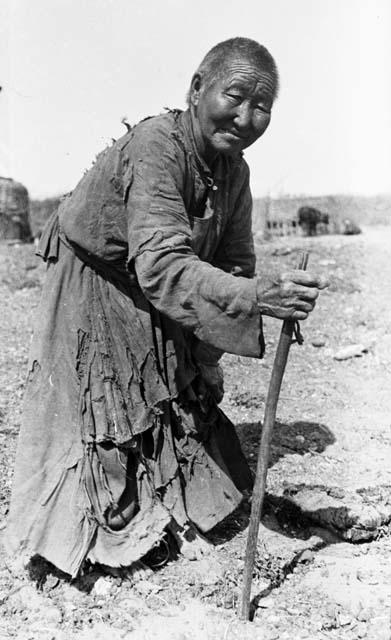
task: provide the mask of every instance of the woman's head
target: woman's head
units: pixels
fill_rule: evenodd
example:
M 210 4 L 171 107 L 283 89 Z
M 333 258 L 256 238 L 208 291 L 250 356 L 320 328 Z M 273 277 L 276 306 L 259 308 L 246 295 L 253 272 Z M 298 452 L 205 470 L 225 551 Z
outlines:
M 193 76 L 188 96 L 189 106 L 196 118 L 205 146 L 205 153 L 207 160 L 218 152 L 228 155 L 234 155 L 252 144 L 264 133 L 270 121 L 272 106 L 278 92 L 279 83 L 277 67 L 272 57 L 265 47 L 254 41 L 246 38 L 234 38 L 218 44 L 209 51 Z

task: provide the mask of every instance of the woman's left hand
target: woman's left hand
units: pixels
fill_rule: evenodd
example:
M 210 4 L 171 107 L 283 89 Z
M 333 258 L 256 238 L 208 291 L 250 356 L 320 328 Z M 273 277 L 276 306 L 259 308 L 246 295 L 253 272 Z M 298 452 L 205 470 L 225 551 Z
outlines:
M 326 278 L 306 271 L 298 270 L 292 270 L 270 274 L 266 273 L 263 277 L 257 279 L 257 292 L 258 304 L 261 314 L 267 315 L 284 320 L 289 318 L 295 320 L 303 320 L 307 318 L 309 313 L 314 309 L 320 290 L 325 289 L 329 284 Z
M 223 371 L 222 367 L 218 364 L 205 364 L 197 361 L 197 367 L 199 370 L 201 377 L 207 388 L 211 393 L 215 401 L 219 404 L 222 400 L 224 395 L 224 378 Z

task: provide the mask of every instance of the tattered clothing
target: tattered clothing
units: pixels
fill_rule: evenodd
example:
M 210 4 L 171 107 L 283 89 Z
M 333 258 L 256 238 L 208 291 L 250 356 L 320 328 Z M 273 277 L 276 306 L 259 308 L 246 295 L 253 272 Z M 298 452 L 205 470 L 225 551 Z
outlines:
M 144 120 L 102 153 L 71 194 L 65 198 L 47 226 L 38 249 L 48 266 L 31 354 L 7 536 L 8 550 L 30 556 L 37 553 L 75 577 L 86 559 L 116 567 L 130 565 L 160 541 L 168 524 L 174 522 L 180 527 L 191 521 L 202 531 L 208 531 L 239 505 L 243 490 L 251 486 L 251 476 L 232 424 L 218 407 L 201 376 L 196 362 L 205 357 L 217 359 L 223 351 L 261 358 L 264 347 L 254 276 L 255 261 L 251 230 L 251 203 L 248 168 L 243 158 L 217 157 L 211 169 L 202 160 L 189 112 L 176 111 Z M 124 500 L 131 486 L 137 489 L 137 510 L 133 517 L 116 531 L 108 525 L 107 512 Z

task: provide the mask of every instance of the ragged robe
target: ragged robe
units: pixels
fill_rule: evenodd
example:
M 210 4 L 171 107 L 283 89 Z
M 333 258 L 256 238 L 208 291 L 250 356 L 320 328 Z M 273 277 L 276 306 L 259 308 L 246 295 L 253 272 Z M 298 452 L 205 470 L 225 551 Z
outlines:
M 251 476 L 233 427 L 217 405 L 200 374 L 200 362 L 213 364 L 223 351 L 261 358 L 264 346 L 254 275 L 255 261 L 251 231 L 251 200 L 248 167 L 241 155 L 235 158 L 217 156 L 211 168 L 203 161 L 190 112 L 174 111 L 144 120 L 96 158 L 95 163 L 49 221 L 41 239 L 39 253 L 48 265 L 30 358 L 23 419 L 18 449 L 7 535 L 8 551 L 29 557 L 37 553 L 75 577 L 86 559 L 115 567 L 126 566 L 140 558 L 160 541 L 168 524 L 183 527 L 190 521 L 202 531 L 210 530 L 240 504 L 243 490 L 251 486 Z M 136 487 L 137 512 L 116 531 L 108 525 L 107 512 L 122 501 L 131 487 Z

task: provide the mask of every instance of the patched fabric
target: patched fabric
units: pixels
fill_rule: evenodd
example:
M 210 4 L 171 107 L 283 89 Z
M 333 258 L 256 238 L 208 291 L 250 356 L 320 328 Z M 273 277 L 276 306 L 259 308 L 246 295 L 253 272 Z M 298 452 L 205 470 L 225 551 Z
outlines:
M 261 319 L 257 306 L 254 276 L 255 261 L 251 231 L 251 203 L 247 166 L 243 158 L 228 159 L 218 156 L 212 168 L 206 166 L 199 154 L 189 113 L 175 111 L 143 121 L 101 154 L 71 194 L 66 197 L 45 228 L 38 251 L 48 266 L 31 354 L 7 535 L 8 551 L 29 556 L 38 553 L 74 577 L 85 560 L 121 567 L 139 559 L 163 537 L 166 525 L 174 521 L 181 527 L 189 520 L 206 532 L 239 505 L 243 489 L 251 486 L 251 476 L 232 425 L 217 406 L 196 362 L 213 365 L 224 351 L 261 358 L 264 348 Z M 110 526 L 110 515 L 124 499 L 131 483 L 138 501 L 132 518 L 116 531 Z

